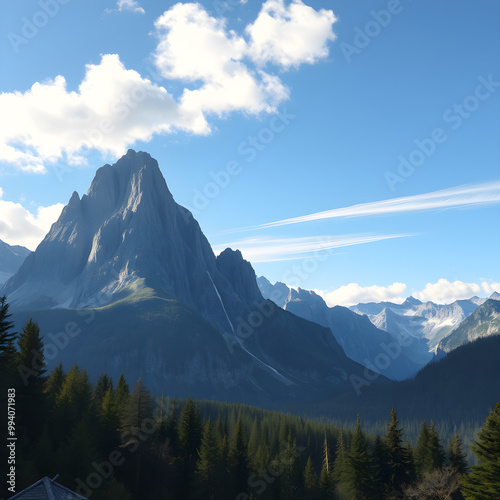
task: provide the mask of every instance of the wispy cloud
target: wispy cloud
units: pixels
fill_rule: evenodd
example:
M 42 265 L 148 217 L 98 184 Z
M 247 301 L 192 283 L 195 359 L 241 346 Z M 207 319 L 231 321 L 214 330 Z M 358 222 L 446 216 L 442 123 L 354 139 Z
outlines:
M 306 257 L 312 253 L 323 256 L 333 249 L 350 246 L 375 242 L 384 240 L 412 236 L 408 234 L 370 235 L 362 234 L 357 235 L 329 236 L 289 238 L 269 238 L 263 237 L 243 239 L 222 245 L 213 246 L 214 252 L 218 254 L 228 247 L 240 250 L 245 258 L 253 263 L 292 260 Z
M 118 0 L 116 6 L 116 10 L 120 12 L 127 11 L 131 12 L 136 13 L 144 14 L 145 12 L 144 8 L 142 8 L 136 0 Z M 110 12 L 109 8 L 107 11 Z
M 233 230 L 232 232 L 270 228 L 294 224 L 337 218 L 346 218 L 372 216 L 443 209 L 453 209 L 483 205 L 496 204 L 500 203 L 500 181 L 494 181 L 487 184 L 463 186 L 417 195 L 355 205 L 318 212 L 311 214 Z

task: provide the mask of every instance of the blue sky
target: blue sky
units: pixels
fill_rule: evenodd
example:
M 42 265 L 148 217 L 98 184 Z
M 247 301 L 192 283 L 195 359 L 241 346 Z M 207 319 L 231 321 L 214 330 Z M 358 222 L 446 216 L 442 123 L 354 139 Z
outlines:
M 241 249 L 259 275 L 321 292 L 330 303 L 349 304 L 367 300 L 398 299 L 410 295 L 442 302 L 477 294 L 485 297 L 500 286 L 500 268 L 498 264 L 500 197 L 500 62 L 498 58 L 500 5 L 496 0 L 304 1 L 210 1 L 197 4 L 149 1 L 28 0 L 3 6 L 0 45 L 0 240 L 35 248 L 74 190 L 85 193 L 98 166 L 115 160 L 130 147 L 148 152 L 156 159 L 177 202 L 191 209 L 216 251 L 230 245 Z

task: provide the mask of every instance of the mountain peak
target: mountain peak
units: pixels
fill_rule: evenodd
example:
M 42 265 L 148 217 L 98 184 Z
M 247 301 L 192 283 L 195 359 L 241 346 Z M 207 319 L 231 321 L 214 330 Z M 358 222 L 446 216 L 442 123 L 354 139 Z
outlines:
M 499 293 L 495 291 L 495 292 L 492 293 L 489 298 L 491 300 L 500 300 L 500 293 Z
M 403 305 L 410 306 L 421 305 L 422 303 L 421 301 L 417 299 L 412 296 L 408 296 L 410 297 L 407 297 L 403 304 Z

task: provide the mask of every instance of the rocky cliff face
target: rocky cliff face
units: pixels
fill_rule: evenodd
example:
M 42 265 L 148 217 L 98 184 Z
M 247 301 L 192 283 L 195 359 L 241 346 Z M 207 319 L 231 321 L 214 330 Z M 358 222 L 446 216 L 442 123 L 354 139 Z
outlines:
M 224 295 L 232 298 L 232 312 L 248 309 L 254 300 L 263 300 L 254 282 L 252 291 L 252 270 L 245 266 L 240 253 L 233 256 L 221 255 L 217 261 L 207 240 L 190 212 L 177 204 L 170 193 L 156 161 L 146 153 L 137 153 L 131 150 L 114 165 L 106 165 L 99 169 L 87 193 L 80 198 L 75 192 L 59 218 L 43 241 L 18 272 L 5 286 L 4 291 L 15 308 L 79 308 L 100 307 L 133 295 L 173 298 L 196 310 L 215 327 L 222 328 L 227 322 L 212 282 Z M 241 276 L 237 267 L 242 264 Z
M 279 309 L 261 296 L 252 266 L 243 259 L 240 252 L 227 249 L 216 257 L 192 214 L 174 201 L 156 161 L 147 154 L 131 150 L 114 165 L 106 165 L 99 169 L 87 193 L 81 197 L 76 192 L 41 244 L 2 289 L 12 307 L 18 328 L 30 316 L 39 321 L 52 364 L 62 360 L 66 368 L 76 362 L 95 378 L 104 371 L 116 378 L 122 371 L 133 381 L 140 376 L 152 391 L 182 396 L 210 397 L 264 404 L 275 399 L 320 397 L 337 387 L 349 385 L 351 377 L 363 378 L 364 368 L 348 358 L 329 330 Z M 74 328 L 66 333 L 67 324 Z

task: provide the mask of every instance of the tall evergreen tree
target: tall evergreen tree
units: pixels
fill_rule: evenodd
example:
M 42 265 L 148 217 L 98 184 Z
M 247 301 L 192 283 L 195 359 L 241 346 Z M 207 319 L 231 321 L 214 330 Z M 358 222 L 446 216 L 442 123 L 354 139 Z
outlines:
M 435 424 L 431 419 L 431 423 L 428 430 L 429 436 L 429 444 L 431 451 L 432 469 L 439 469 L 443 467 L 445 460 L 446 456 L 439 437 L 435 429 Z
M 122 417 L 122 436 L 123 444 L 128 447 L 134 458 L 135 462 L 135 485 L 137 489 L 139 488 L 143 456 L 148 443 L 148 439 L 152 432 L 151 427 L 153 423 L 152 414 L 152 398 L 140 377 L 129 399 Z
M 371 494 L 371 467 L 366 438 L 361 429 L 359 415 L 355 429 L 351 442 L 350 450 L 347 456 L 346 465 L 343 476 L 342 483 L 349 498 L 360 500 L 364 500 L 369 498 Z
M 417 445 L 415 451 L 415 461 L 416 471 L 419 478 L 421 478 L 425 472 L 432 470 L 432 455 L 430 445 L 430 438 L 427 424 L 424 420 L 421 425 L 420 433 L 417 441 Z
M 471 472 L 468 476 L 464 476 L 463 481 L 462 493 L 467 500 L 498 500 L 500 492 L 500 403 L 497 403 L 495 407 L 488 416 L 481 430 L 478 434 L 478 438 L 471 447 L 472 451 L 475 453 L 479 460 L 479 465 L 471 467 Z
M 8 319 L 12 316 L 9 311 L 9 306 L 4 295 L 0 300 L 0 361 L 3 356 L 7 356 L 12 355 L 15 350 L 14 345 L 17 335 L 13 330 L 14 323 Z
M 57 396 L 61 390 L 64 382 L 65 376 L 63 368 L 62 362 L 59 362 L 53 369 L 48 377 L 45 382 L 44 391 L 49 397 L 53 403 L 55 401 Z
M 228 475 L 232 484 L 232 494 L 236 495 L 242 492 L 246 491 L 249 474 L 248 457 L 248 446 L 244 428 L 241 418 L 238 419 L 233 429 L 229 446 L 228 463 Z
M 449 446 L 448 455 L 448 459 L 451 466 L 461 475 L 466 474 L 468 470 L 467 457 L 465 453 L 463 448 L 463 444 L 457 432 L 455 430 L 454 437 Z
M 26 433 L 31 442 L 37 440 L 41 433 L 43 428 L 43 416 L 46 410 L 43 392 L 45 379 L 46 365 L 43 350 L 43 343 L 40 336 L 40 330 L 36 322 L 29 319 L 24 328 L 19 340 L 19 352 L 16 357 L 17 372 L 20 377 L 17 384 L 17 393 L 18 419 L 19 425 Z M 33 409 L 37 410 L 36 414 Z
M 388 482 L 389 490 L 393 492 L 400 492 L 404 484 L 408 483 L 408 463 L 409 459 L 407 451 L 402 442 L 402 436 L 403 432 L 399 425 L 395 410 L 391 409 L 391 421 L 388 425 L 388 430 L 385 438 L 385 442 L 387 454 L 388 478 Z
M 218 453 L 214 429 L 213 429 L 210 419 L 206 422 L 204 429 L 200 448 L 198 454 L 198 460 L 196 466 L 196 471 L 201 481 L 202 487 L 203 497 L 212 500 L 215 498 L 215 493 L 217 485 L 217 472 Z
M 377 436 L 373 448 L 372 456 L 373 478 L 373 496 L 374 500 L 381 500 L 384 498 L 388 488 L 389 478 L 388 462 L 386 448 L 384 443 L 380 436 Z
M 324 499 L 328 499 L 332 497 L 335 486 L 335 472 L 338 472 L 338 477 L 341 477 L 343 473 L 343 468 L 345 464 L 345 451 L 343 447 L 342 434 L 341 432 L 340 442 L 342 443 L 342 454 L 343 460 L 341 465 L 340 460 L 335 459 L 335 466 L 338 466 L 338 470 L 332 467 L 329 443 L 327 437 L 326 431 L 325 429 L 323 447 L 323 457 L 322 466 L 319 479 L 319 486 L 320 498 Z M 337 458 L 339 458 L 338 449 L 337 445 Z M 340 464 L 342 467 L 342 471 L 340 471 Z
M 315 470 L 310 456 L 309 455 L 306 465 L 304 473 L 304 483 L 307 497 L 312 499 L 314 496 L 318 481 L 317 475 Z

